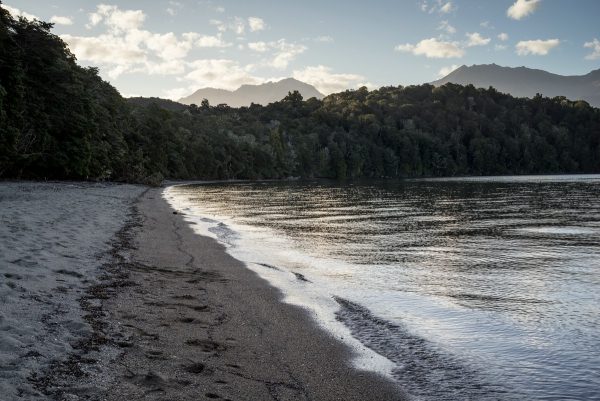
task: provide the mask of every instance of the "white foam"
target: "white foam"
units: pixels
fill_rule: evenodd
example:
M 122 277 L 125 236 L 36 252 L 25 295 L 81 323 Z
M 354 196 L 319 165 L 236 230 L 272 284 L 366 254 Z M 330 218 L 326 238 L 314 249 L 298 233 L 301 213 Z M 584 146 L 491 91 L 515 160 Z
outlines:
M 197 234 L 214 238 L 223 244 L 230 255 L 239 260 L 274 286 L 284 293 L 284 302 L 299 306 L 307 309 L 317 323 L 341 341 L 351 347 L 355 354 L 352 363 L 358 369 L 372 371 L 390 377 L 394 363 L 365 346 L 351 335 L 350 329 L 336 319 L 335 314 L 340 305 L 333 299 L 336 277 L 347 278 L 350 267 L 343 262 L 316 258 L 294 249 L 285 238 L 269 229 L 237 224 L 227 216 L 215 215 L 204 210 L 198 205 L 176 195 L 169 186 L 163 192 L 163 196 L 174 209 L 185 211 L 184 218 Z M 331 281 L 313 280 L 313 276 L 318 278 L 317 270 L 326 271 Z M 300 274 L 311 282 L 301 281 L 295 274 Z

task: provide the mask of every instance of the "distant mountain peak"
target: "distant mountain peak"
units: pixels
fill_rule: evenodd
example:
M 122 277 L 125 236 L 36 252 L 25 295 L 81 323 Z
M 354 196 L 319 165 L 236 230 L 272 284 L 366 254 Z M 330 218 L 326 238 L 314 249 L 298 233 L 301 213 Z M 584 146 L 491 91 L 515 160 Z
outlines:
M 179 102 L 185 104 L 200 104 L 203 99 L 207 99 L 213 105 L 225 103 L 232 107 L 239 107 L 248 106 L 252 103 L 264 105 L 278 101 L 284 98 L 290 92 L 297 90 L 306 99 L 314 97 L 320 99 L 324 97 L 315 87 L 311 85 L 290 77 L 277 81 L 271 81 L 261 84 L 256 85 L 250 84 L 245 84 L 233 91 L 223 89 L 207 88 L 203 88 L 198 90 L 191 95 L 180 99 Z
M 515 67 L 500 66 L 495 64 L 481 64 L 469 66 L 463 65 L 437 81 L 431 83 L 436 86 L 440 86 L 450 82 L 463 85 L 471 84 L 477 87 L 487 88 L 491 86 L 502 92 L 519 97 L 532 97 L 539 93 L 549 97 L 564 96 L 572 100 L 584 100 L 596 107 L 600 107 L 600 69 L 592 71 L 586 75 L 574 76 L 564 76 L 537 69 L 529 68 L 525 66 Z

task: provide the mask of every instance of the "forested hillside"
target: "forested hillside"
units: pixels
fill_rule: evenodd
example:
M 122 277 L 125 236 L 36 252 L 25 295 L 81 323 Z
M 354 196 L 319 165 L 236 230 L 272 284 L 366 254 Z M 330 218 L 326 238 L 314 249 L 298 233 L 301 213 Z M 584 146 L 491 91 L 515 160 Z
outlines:
M 167 110 L 152 102 L 126 102 L 112 86 L 101 79 L 96 68 L 80 68 L 64 43 L 50 32 L 51 24 L 14 19 L 0 7 L 0 178 L 105 179 L 156 183 L 163 177 L 178 179 L 200 178 L 207 179 L 311 177 L 349 178 L 368 177 L 407 177 L 500 174 L 600 172 L 600 111 L 581 101 L 571 102 L 564 98 L 515 98 L 496 91 L 449 84 L 436 88 L 430 85 L 403 87 L 385 87 L 372 92 L 365 88 L 331 95 L 324 98 L 303 100 L 299 93 L 292 93 L 282 101 L 265 106 L 253 105 L 247 108 L 214 107 L 205 102 L 178 110 Z

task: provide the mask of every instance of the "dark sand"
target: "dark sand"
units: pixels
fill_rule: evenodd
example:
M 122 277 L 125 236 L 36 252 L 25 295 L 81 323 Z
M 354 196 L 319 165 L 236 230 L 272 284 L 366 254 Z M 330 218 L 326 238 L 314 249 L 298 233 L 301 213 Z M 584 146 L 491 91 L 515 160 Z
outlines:
M 106 274 L 100 284 L 91 288 L 81 303 L 95 332 L 80 347 L 83 351 L 55 369 L 38 383 L 38 388 L 57 399 L 74 400 L 201 400 L 205 399 L 242 400 L 397 400 L 405 399 L 399 388 L 392 382 L 378 375 L 351 368 L 351 351 L 315 324 L 303 309 L 281 302 L 282 294 L 225 252 L 223 247 L 213 239 L 196 235 L 161 197 L 162 189 L 152 189 L 140 198 L 132 219 L 118 235 L 113 262 L 105 268 Z

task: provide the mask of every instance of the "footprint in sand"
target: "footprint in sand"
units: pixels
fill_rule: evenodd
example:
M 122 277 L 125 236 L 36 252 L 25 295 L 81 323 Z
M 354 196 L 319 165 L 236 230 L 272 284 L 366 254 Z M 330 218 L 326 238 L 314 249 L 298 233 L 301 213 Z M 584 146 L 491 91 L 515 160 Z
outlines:
M 202 351 L 207 353 L 212 352 L 216 352 L 225 351 L 228 347 L 224 345 L 210 340 L 191 339 L 186 341 L 187 345 L 201 348 Z
M 184 369 L 188 372 L 194 374 L 199 374 L 205 371 L 205 365 L 201 363 L 194 363 L 190 365 L 185 367 Z

